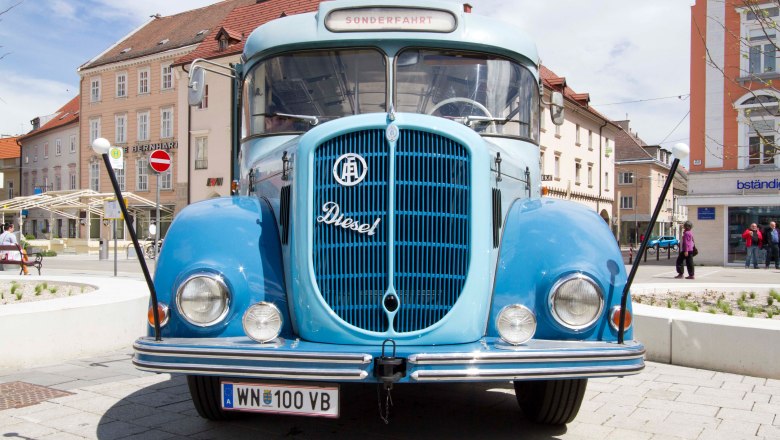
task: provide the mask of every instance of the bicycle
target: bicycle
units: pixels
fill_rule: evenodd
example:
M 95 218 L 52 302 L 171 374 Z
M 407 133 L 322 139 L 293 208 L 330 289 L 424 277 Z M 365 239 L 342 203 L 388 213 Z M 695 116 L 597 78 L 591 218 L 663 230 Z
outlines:
M 160 253 L 163 243 L 163 239 L 160 239 L 157 243 L 157 250 L 158 251 L 154 252 L 154 242 L 152 242 L 145 246 L 144 251 L 146 258 L 150 259 L 154 259 L 156 255 Z

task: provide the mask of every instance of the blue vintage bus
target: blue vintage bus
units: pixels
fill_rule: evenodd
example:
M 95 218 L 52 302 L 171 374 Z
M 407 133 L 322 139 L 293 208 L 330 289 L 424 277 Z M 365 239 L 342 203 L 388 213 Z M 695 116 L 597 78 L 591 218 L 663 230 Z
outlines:
M 513 382 L 520 407 L 531 420 L 562 425 L 575 419 L 589 378 L 637 374 L 644 366 L 644 345 L 632 339 L 630 300 L 625 307 L 625 341 L 619 335 L 621 295 L 627 276 L 618 247 L 604 221 L 594 212 L 570 202 L 543 197 L 539 164 L 540 113 L 548 105 L 557 125 L 562 123 L 564 97 L 557 93 L 545 101 L 535 44 L 523 31 L 505 23 L 464 11 L 462 6 L 446 2 L 398 0 L 389 5 L 365 0 L 321 2 L 318 12 L 284 17 L 260 26 L 248 37 L 241 62 L 228 73 L 234 77 L 234 174 L 238 184 L 235 196 L 196 203 L 182 210 L 170 227 L 154 279 L 159 326 L 150 307 L 150 334 L 136 341 L 134 363 L 142 370 L 186 374 L 194 404 L 202 417 L 218 421 L 234 410 L 335 417 L 339 416 L 339 383 L 374 383 L 388 394 L 392 387 L 434 382 Z M 191 99 L 197 104 L 206 70 L 221 70 L 199 59 L 191 66 Z

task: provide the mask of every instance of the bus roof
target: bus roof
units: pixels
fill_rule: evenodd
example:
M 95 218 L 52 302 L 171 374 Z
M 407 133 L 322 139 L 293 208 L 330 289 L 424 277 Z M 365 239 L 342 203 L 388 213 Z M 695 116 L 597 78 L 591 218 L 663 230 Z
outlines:
M 244 59 L 249 60 L 258 55 L 295 49 L 354 46 L 376 46 L 391 49 L 412 45 L 432 45 L 445 48 L 486 51 L 537 64 L 538 58 L 536 47 L 532 39 L 522 30 L 508 23 L 476 14 L 465 13 L 460 3 L 436 1 L 402 0 L 384 2 L 373 0 L 339 0 L 321 2 L 317 13 L 307 13 L 278 18 L 257 28 L 249 37 L 244 49 Z M 374 29 L 358 31 L 347 26 L 360 24 Z M 431 24 L 438 27 L 434 32 L 425 27 Z M 339 15 L 342 21 L 325 21 Z M 452 29 L 447 29 L 449 16 Z

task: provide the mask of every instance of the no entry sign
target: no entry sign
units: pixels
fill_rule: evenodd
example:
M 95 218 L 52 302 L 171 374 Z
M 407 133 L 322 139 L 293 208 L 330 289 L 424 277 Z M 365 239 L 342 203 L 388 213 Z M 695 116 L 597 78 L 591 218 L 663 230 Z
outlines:
M 162 150 L 154 150 L 150 155 L 149 163 L 152 169 L 158 173 L 162 173 L 167 171 L 171 165 L 171 156 L 166 151 Z

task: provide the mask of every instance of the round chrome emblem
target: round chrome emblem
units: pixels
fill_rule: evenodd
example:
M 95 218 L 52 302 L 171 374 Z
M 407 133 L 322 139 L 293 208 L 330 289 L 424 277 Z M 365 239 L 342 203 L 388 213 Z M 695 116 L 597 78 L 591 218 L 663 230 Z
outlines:
M 368 168 L 366 162 L 362 156 L 352 153 L 348 153 L 339 157 L 336 161 L 333 168 L 333 175 L 337 182 L 343 186 L 354 186 L 362 182 L 366 175 Z
M 397 140 L 399 136 L 399 129 L 397 125 L 395 124 L 390 124 L 386 129 L 386 137 L 387 141 L 392 143 L 393 142 L 397 141 Z

